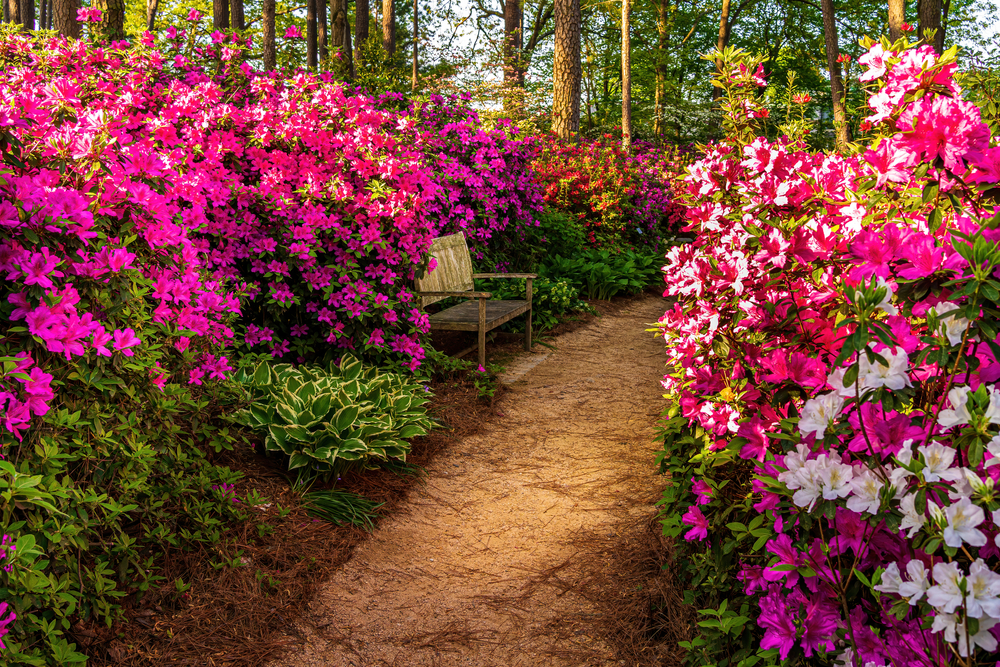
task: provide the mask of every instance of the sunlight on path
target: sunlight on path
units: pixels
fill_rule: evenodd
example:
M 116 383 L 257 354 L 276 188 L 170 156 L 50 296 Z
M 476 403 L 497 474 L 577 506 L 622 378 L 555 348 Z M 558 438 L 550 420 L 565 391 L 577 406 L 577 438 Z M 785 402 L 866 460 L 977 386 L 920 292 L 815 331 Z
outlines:
M 594 629 L 598 612 L 579 592 L 586 574 L 579 565 L 607 555 L 587 551 L 587 535 L 614 535 L 620 528 L 650 515 L 663 483 L 654 466 L 654 425 L 662 408 L 663 345 L 643 330 L 663 314 L 665 301 L 649 296 L 558 339 L 556 352 L 526 357 L 538 365 L 524 372 L 498 406 L 503 416 L 479 435 L 454 442 L 429 468 L 426 484 L 415 489 L 405 510 L 387 520 L 328 583 L 311 606 L 300 627 L 306 644 L 272 665 L 308 666 L 440 665 L 619 665 Z

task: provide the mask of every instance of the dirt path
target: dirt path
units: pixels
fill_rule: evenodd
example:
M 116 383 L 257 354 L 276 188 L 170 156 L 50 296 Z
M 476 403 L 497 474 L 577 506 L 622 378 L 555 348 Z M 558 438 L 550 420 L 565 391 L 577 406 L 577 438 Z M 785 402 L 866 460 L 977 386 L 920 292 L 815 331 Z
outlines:
M 499 406 L 502 417 L 478 435 L 457 441 L 429 467 L 426 482 L 412 493 L 407 509 L 387 520 L 324 587 L 299 629 L 306 643 L 275 663 L 275 667 L 472 665 L 477 666 L 620 665 L 612 648 L 601 639 L 607 619 L 600 597 L 617 595 L 613 590 L 595 590 L 595 574 L 612 555 L 608 548 L 621 533 L 647 522 L 664 481 L 655 474 L 653 429 L 663 404 L 658 380 L 663 368 L 662 345 L 643 330 L 664 313 L 663 299 L 649 297 L 629 303 L 623 310 L 559 338 L 556 351 L 538 363 L 539 356 L 521 367 L 537 364 L 515 382 Z

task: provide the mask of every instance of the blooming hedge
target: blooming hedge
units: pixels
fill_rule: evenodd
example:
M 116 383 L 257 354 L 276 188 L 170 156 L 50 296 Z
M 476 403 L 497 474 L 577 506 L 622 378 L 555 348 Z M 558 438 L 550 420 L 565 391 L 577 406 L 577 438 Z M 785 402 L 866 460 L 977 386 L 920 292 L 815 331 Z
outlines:
M 551 135 L 540 137 L 532 167 L 542 187 L 546 204 L 574 216 L 587 233 L 588 242 L 595 247 L 609 246 L 615 248 L 633 246 L 660 247 L 664 236 L 676 230 L 683 219 L 684 208 L 676 199 L 674 191 L 686 154 L 678 148 L 661 148 L 637 141 L 631 152 L 627 152 L 609 136 L 590 142 L 566 143 Z
M 808 154 L 800 144 L 753 138 L 760 61 L 731 48 L 722 55 L 729 141 L 712 147 L 686 178 L 690 228 L 698 241 L 669 253 L 667 294 L 677 300 L 661 321 L 671 372 L 663 382 L 676 401 L 664 423 L 663 466 L 673 478 L 662 500 L 664 531 L 679 538 L 676 557 L 690 584 L 687 599 L 702 608 L 701 634 L 686 645 L 689 664 L 777 664 L 784 661 L 865 666 L 994 664 L 1000 632 L 1000 504 L 993 487 L 1000 474 L 1000 344 L 1000 214 L 993 190 L 1000 179 L 1000 151 L 974 105 L 962 100 L 954 79 L 955 51 L 937 57 L 929 46 L 871 43 L 861 81 L 869 87 L 869 147 L 856 157 Z

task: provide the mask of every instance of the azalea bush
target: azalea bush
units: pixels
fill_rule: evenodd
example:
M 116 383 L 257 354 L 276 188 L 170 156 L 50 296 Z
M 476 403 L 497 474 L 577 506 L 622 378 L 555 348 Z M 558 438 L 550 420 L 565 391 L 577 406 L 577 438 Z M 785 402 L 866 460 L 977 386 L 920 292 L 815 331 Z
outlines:
M 610 135 L 592 142 L 563 143 L 552 135 L 544 135 L 539 140 L 533 167 L 544 190 L 545 204 L 572 216 L 583 229 L 590 246 L 619 248 L 640 246 L 658 249 L 665 238 L 677 229 L 683 218 L 683 208 L 676 200 L 674 193 L 675 182 L 684 169 L 680 154 L 669 148 L 661 149 L 650 144 L 636 143 L 631 153 L 625 151 L 618 142 L 611 141 Z
M 73 640 L 73 624 L 112 624 L 124 603 L 163 583 L 158 566 L 170 551 L 209 547 L 222 540 L 227 525 L 243 520 L 231 501 L 216 490 L 239 480 L 237 473 L 209 463 L 205 453 L 233 447 L 234 437 L 222 417 L 241 396 L 217 383 L 232 368 L 227 350 L 240 304 L 233 289 L 208 274 L 178 208 L 164 192 L 171 185 L 129 125 L 134 99 L 111 92 L 133 85 L 122 78 L 103 79 L 98 73 L 107 62 L 125 54 L 90 51 L 83 45 L 56 41 L 41 45 L 19 36 L 0 39 L 0 269 L 4 276 L 0 312 L 4 335 L 0 342 L 0 527 L 2 548 L 0 634 L 6 647 L 0 662 L 21 665 L 65 665 L 85 662 Z M 78 103 L 80 95 L 99 96 L 106 102 L 100 110 Z
M 955 51 L 937 57 L 931 48 L 902 42 L 867 44 L 862 81 L 869 93 L 871 143 L 859 156 L 815 155 L 789 140 L 770 142 L 754 137 L 755 121 L 763 114 L 755 93 L 763 83 L 759 60 L 733 49 L 722 52 L 728 141 L 712 147 L 686 178 L 692 245 L 670 250 L 667 294 L 678 299 L 659 324 L 668 346 L 670 372 L 663 384 L 676 401 L 664 420 L 661 465 L 672 477 L 662 502 L 665 533 L 677 537 L 677 565 L 688 575 L 687 601 L 702 608 L 701 634 L 686 645 L 689 664 L 739 664 L 950 665 L 995 664 L 1000 614 L 1000 504 L 993 491 L 1000 461 L 1000 346 L 996 343 L 1000 318 L 1000 213 L 990 191 L 1000 179 L 1000 151 L 975 105 L 964 100 L 955 82 Z

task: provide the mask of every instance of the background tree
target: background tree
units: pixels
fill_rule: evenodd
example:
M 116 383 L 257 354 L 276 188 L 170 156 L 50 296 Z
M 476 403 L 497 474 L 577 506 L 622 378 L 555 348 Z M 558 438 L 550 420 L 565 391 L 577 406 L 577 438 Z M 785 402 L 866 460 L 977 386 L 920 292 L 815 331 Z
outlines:
M 230 12 L 231 26 L 233 30 L 242 31 L 246 30 L 244 0 L 231 0 L 230 5 Z
M 306 16 L 307 36 L 306 42 L 307 46 L 307 68 L 311 71 L 316 71 L 318 62 L 317 57 L 318 48 L 317 39 L 317 3 L 326 1 L 324 0 L 307 0 L 307 12 Z
M 275 31 L 276 15 L 275 0 L 263 0 L 262 17 L 262 31 L 263 35 L 262 42 L 263 50 L 262 54 L 263 66 L 266 71 L 271 71 L 275 69 L 277 65 L 276 52 L 276 42 Z
M 212 5 L 213 28 L 218 31 L 224 31 L 229 30 L 230 26 L 229 13 L 229 0 L 213 0 Z
M 942 4 L 941 0 L 918 0 L 919 32 L 919 37 L 927 43 L 934 47 L 939 54 L 943 52 L 944 34 L 944 26 L 942 20 Z M 928 41 L 927 37 L 927 32 L 931 30 L 935 31 L 934 37 Z
M 35 30 L 35 4 L 34 0 L 20 0 L 20 20 L 25 30 Z
M 573 133 L 579 132 L 581 75 L 581 14 L 579 0 L 555 0 L 555 32 L 553 78 L 553 96 L 552 129 L 561 139 L 568 140 Z
M 107 41 L 116 41 L 126 39 L 125 24 L 125 15 L 126 7 L 125 0 L 93 0 L 92 6 L 101 10 L 101 20 L 96 26 L 97 31 L 101 38 Z
M 621 50 L 622 94 L 622 140 L 623 148 L 627 151 L 631 151 L 632 135 L 631 65 L 630 13 L 631 0 L 622 0 L 622 28 L 621 32 L 622 44 Z
M 354 39 L 355 52 L 354 61 L 358 67 L 364 65 L 363 46 L 369 38 L 370 14 L 369 0 L 356 0 L 355 5 L 355 41 Z
M 395 55 L 396 39 L 396 21 L 395 6 L 393 0 L 382 0 L 382 32 L 383 46 L 386 53 L 391 58 Z
M 81 33 L 80 28 L 80 24 L 77 20 L 77 12 L 79 8 L 79 0 L 53 0 L 53 25 L 55 30 L 64 36 L 72 38 L 79 38 Z
M 891 41 L 895 42 L 903 35 L 902 27 L 905 17 L 905 0 L 888 0 L 888 21 L 889 37 Z

